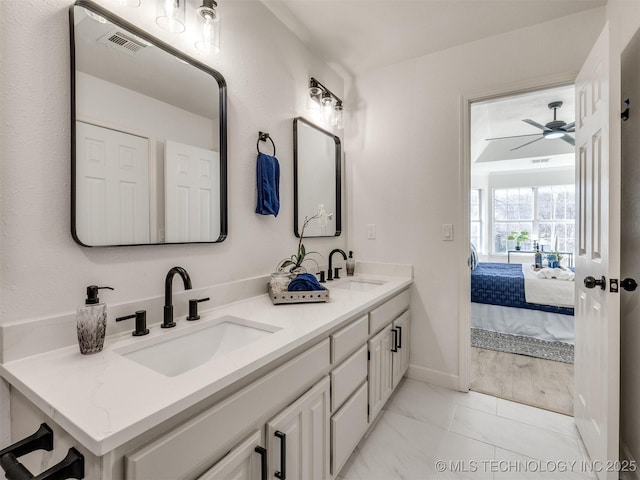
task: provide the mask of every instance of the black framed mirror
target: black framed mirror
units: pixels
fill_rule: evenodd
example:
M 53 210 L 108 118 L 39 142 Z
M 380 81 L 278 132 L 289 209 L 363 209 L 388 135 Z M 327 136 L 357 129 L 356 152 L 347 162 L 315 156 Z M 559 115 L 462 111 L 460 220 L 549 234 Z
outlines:
M 91 247 L 186 243 L 214 243 L 223 241 L 227 234 L 227 165 L 226 84 L 222 75 L 88 0 L 77 0 L 70 10 L 71 60 L 71 229 L 74 240 L 81 245 Z
M 294 145 L 294 234 L 299 237 L 306 218 L 318 215 L 316 219 L 308 224 L 304 233 L 304 237 L 316 237 L 339 236 L 341 232 L 341 140 L 336 136 L 301 117 L 296 117 L 293 123 Z

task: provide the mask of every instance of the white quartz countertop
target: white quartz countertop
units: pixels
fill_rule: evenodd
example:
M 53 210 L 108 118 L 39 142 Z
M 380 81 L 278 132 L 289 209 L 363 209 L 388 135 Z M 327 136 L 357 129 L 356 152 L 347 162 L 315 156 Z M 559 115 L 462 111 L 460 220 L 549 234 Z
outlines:
M 411 277 L 375 275 L 360 275 L 329 283 L 330 301 L 326 303 L 283 305 L 274 305 L 266 294 L 201 312 L 202 319 L 193 323 L 178 319 L 176 328 L 161 329 L 159 324 L 150 325 L 150 335 L 135 338 L 128 333 L 107 336 L 103 352 L 91 355 L 81 355 L 76 345 L 28 357 L 2 364 L 0 373 L 6 380 L 94 454 L 101 456 L 258 370 L 308 342 L 321 339 L 347 321 L 405 289 L 411 284 Z M 224 316 L 232 316 L 273 327 L 274 333 L 253 343 L 211 360 L 180 375 L 169 377 L 136 363 L 118 353 L 139 342 L 158 342 L 217 321 Z M 368 291 L 352 291 L 335 287 L 354 278 L 384 283 Z

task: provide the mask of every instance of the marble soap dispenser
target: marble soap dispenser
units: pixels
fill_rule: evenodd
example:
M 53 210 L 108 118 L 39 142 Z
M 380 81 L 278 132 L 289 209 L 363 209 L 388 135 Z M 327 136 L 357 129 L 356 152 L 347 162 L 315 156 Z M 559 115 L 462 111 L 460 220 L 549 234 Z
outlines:
M 78 308 L 77 313 L 77 332 L 80 354 L 90 354 L 102 351 L 106 330 L 106 303 L 100 303 L 98 296 L 98 289 L 108 289 L 113 290 L 113 287 L 99 287 L 95 285 L 87 286 L 87 297 L 84 305 Z
M 355 260 L 353 257 L 353 252 L 349 250 L 349 255 L 347 260 L 346 261 L 346 266 L 347 276 L 352 276 L 354 275 L 355 265 Z

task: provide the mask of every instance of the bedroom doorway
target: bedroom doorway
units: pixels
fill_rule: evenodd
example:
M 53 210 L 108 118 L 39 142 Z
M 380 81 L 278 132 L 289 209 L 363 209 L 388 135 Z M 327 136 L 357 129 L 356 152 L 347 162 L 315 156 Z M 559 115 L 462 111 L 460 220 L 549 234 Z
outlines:
M 574 340 L 573 317 L 575 286 L 573 269 L 575 246 L 575 209 L 574 84 L 488 99 L 471 103 L 470 122 L 471 187 L 470 192 L 470 236 L 472 245 L 471 278 L 471 316 L 470 389 L 475 391 L 569 415 L 573 415 L 573 366 Z

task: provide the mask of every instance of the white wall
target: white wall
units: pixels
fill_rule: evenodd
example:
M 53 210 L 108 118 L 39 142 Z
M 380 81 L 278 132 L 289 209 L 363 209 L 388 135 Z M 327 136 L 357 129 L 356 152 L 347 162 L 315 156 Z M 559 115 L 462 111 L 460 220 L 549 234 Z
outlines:
M 457 388 L 459 371 L 458 324 L 459 300 L 465 294 L 459 288 L 459 272 L 465 268 L 467 256 L 460 254 L 467 239 L 458 234 L 461 230 L 460 209 L 465 185 L 461 177 L 462 97 L 473 97 L 482 92 L 508 92 L 534 80 L 566 73 L 575 76 L 604 23 L 604 9 L 596 9 L 536 26 L 511 32 L 369 72 L 358 77 L 348 92 L 349 109 L 357 108 L 356 116 L 347 125 L 347 161 L 351 163 L 353 210 L 349 225 L 349 236 L 359 257 L 374 261 L 395 261 L 414 264 L 415 281 L 412 298 L 412 353 L 410 375 L 432 381 Z M 453 242 L 441 241 L 441 225 L 453 223 L 456 236 Z M 366 224 L 377 224 L 377 240 L 367 240 Z
M 640 342 L 640 296 L 637 290 L 633 293 L 620 291 L 621 330 L 620 407 L 620 441 L 622 458 L 638 461 L 640 457 L 640 384 L 637 373 L 640 362 L 640 350 L 637 346 Z M 633 278 L 640 282 L 640 258 L 637 253 L 640 242 L 640 197 L 638 186 L 640 179 L 640 166 L 637 160 L 640 153 L 640 139 L 637 132 L 640 127 L 640 117 L 631 110 L 629 120 L 621 124 L 622 134 L 622 159 L 621 278 Z M 637 33 L 622 55 L 622 98 L 638 99 L 640 95 L 640 33 Z M 623 46 L 627 43 L 631 35 L 640 25 L 640 2 L 625 2 L 613 1 L 609 7 L 610 15 L 619 16 L 623 21 L 621 30 Z M 640 474 L 636 472 L 628 478 L 640 478 Z
M 229 237 L 224 243 L 211 245 L 183 245 L 87 249 L 74 244 L 70 234 L 69 39 L 68 10 L 71 0 L 36 1 L 6 0 L 0 1 L 0 66 L 2 126 L 0 153 L 0 185 L 2 208 L 0 218 L 0 256 L 1 292 L 0 323 L 70 312 L 83 302 L 86 284 L 111 285 L 117 290 L 101 296 L 109 305 L 162 294 L 165 274 L 175 264 L 188 269 L 195 287 L 270 273 L 280 259 L 294 252 L 297 244 L 293 233 L 292 118 L 304 113 L 309 76 L 316 77 L 341 96 L 343 88 L 342 78 L 313 54 L 257 0 L 220 2 L 222 52 L 206 61 L 225 76 L 228 88 Z M 281 210 L 278 218 L 255 215 L 255 168 L 257 131 L 269 131 L 277 146 L 281 169 Z M 117 6 L 115 2 L 100 0 L 100 4 L 194 56 L 192 37 L 167 35 L 155 26 L 153 1 L 135 10 Z M 346 248 L 346 235 L 336 238 L 307 240 L 308 249 L 327 253 L 334 247 Z M 194 11 L 187 11 L 189 21 L 196 17 Z

